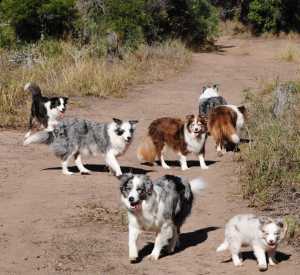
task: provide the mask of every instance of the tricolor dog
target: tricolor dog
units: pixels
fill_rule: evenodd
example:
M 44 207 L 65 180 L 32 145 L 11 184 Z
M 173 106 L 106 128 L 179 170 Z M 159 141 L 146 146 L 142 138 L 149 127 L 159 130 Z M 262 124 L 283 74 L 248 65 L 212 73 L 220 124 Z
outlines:
M 201 115 L 188 115 L 185 120 L 177 119 L 178 118 L 165 117 L 154 120 L 150 125 L 148 129 L 148 135 L 143 142 L 138 148 L 137 156 L 139 160 L 153 163 L 157 157 L 161 162 L 162 167 L 169 170 L 170 168 L 165 161 L 163 154 L 166 148 L 169 148 L 179 155 L 180 159 L 181 169 L 184 170 L 188 169 L 186 157 L 188 153 L 193 153 L 198 156 L 201 168 L 204 169 L 208 168 L 204 160 L 205 150 L 205 145 L 207 137 L 207 118 Z
M 222 105 L 227 105 L 227 101 L 221 96 L 219 94 L 219 89 L 217 85 L 216 84 L 212 86 L 204 86 L 201 93 L 199 97 L 199 114 L 201 114 L 207 116 L 210 111 L 217 106 Z
M 66 106 L 68 102 L 68 97 L 48 97 L 42 96 L 41 90 L 39 86 L 34 83 L 28 82 L 24 87 L 24 91 L 32 93 L 32 99 L 31 112 L 29 120 L 28 131 L 25 136 L 26 139 L 30 135 L 32 130 L 35 125 L 39 128 L 44 128 L 48 130 L 53 130 L 58 123 L 59 119 L 63 118 L 64 114 L 66 110 Z
M 244 124 L 246 112 L 246 108 L 243 106 L 238 107 L 234 105 L 222 105 L 214 108 L 209 112 L 208 117 L 208 130 L 210 134 L 214 139 L 216 143 L 217 151 L 218 156 L 222 156 L 225 151 L 225 146 L 230 145 L 238 146 L 240 139 L 240 132 Z

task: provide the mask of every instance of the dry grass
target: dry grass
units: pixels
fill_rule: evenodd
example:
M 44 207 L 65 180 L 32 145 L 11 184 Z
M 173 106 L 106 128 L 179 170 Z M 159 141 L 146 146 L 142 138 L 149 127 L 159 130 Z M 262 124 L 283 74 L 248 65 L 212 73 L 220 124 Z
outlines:
M 248 38 L 252 36 L 250 29 L 248 28 L 240 22 L 236 20 L 228 20 L 224 22 L 222 20 L 220 23 L 219 30 L 220 28 L 220 33 L 225 36 L 236 36 L 246 38 Z
M 285 48 L 280 51 L 276 56 L 276 58 L 282 61 L 289 62 L 299 62 L 300 60 L 300 48 L 297 44 L 293 43 L 289 43 L 289 44 L 285 46 Z
M 87 96 L 106 97 L 110 96 L 121 97 L 126 95 L 126 90 L 129 86 L 163 79 L 172 74 L 180 70 L 190 62 L 190 54 L 183 44 L 177 41 L 170 41 L 163 44 L 151 47 L 144 45 L 140 46 L 135 52 L 129 52 L 124 55 L 124 59 L 113 63 L 108 63 L 105 58 L 98 57 L 94 52 L 92 48 L 77 48 L 74 44 L 63 42 L 44 42 L 44 44 L 35 45 L 25 48 L 18 52 L 8 52 L 4 51 L 0 52 L 0 127 L 21 127 L 25 125 L 27 118 L 26 111 L 28 112 L 30 102 L 29 95 L 24 94 L 23 87 L 26 82 L 31 81 L 38 83 L 46 94 L 51 95 L 55 94 L 73 96 Z M 18 60 L 12 63 L 11 59 Z
M 249 107 L 249 118 L 247 122 L 249 133 L 252 139 L 251 146 L 243 148 L 240 158 L 240 181 L 244 198 L 248 199 L 251 207 L 259 207 L 263 210 L 271 211 L 272 215 L 279 216 L 285 216 L 289 225 L 288 239 L 296 239 L 295 244 L 300 247 L 300 164 L 300 87 L 298 82 L 286 84 L 295 88 L 290 96 L 289 107 L 279 118 L 275 118 L 271 112 L 274 100 L 274 97 L 270 90 L 274 90 L 274 83 L 270 84 L 268 88 L 256 95 L 248 92 L 246 98 L 246 102 Z

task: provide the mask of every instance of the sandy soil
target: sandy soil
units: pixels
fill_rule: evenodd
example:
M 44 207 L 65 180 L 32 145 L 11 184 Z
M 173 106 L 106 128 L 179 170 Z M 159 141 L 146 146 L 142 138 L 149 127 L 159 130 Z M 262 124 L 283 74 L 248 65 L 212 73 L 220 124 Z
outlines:
M 238 166 L 233 160 L 233 154 L 228 154 L 219 160 L 216 155 L 213 144 L 210 139 L 207 148 L 207 160 L 210 169 L 202 172 L 194 157 L 190 156 L 190 170 L 183 172 L 176 166 L 167 172 L 172 174 L 183 175 L 191 179 L 200 175 L 208 182 L 208 187 L 196 200 L 192 214 L 182 228 L 181 247 L 175 254 L 163 257 L 158 262 L 149 262 L 143 257 L 151 252 L 154 238 L 152 234 L 143 234 L 139 242 L 142 261 L 137 264 L 129 264 L 128 259 L 126 216 L 120 205 L 118 180 L 108 174 L 101 158 L 86 158 L 87 167 L 94 172 L 89 176 L 65 176 L 61 173 L 59 162 L 48 150 L 46 146 L 37 145 L 26 147 L 22 146 L 23 132 L 1 131 L 0 137 L 0 248 L 2 252 L 0 259 L 0 274 L 188 274 L 258 274 L 257 266 L 252 254 L 246 250 L 243 255 L 245 259 L 243 267 L 237 268 L 233 266 L 228 252 L 218 254 L 214 251 L 223 239 L 223 225 L 233 214 L 253 212 L 239 196 L 239 187 L 237 182 Z M 67 116 L 79 116 L 104 122 L 114 117 L 139 119 L 136 138 L 126 155 L 119 160 L 124 172 L 129 171 L 147 173 L 154 178 L 167 173 L 160 167 L 147 167 L 139 164 L 135 154 L 136 148 L 148 125 L 153 119 L 163 116 L 182 116 L 197 111 L 197 98 L 202 86 L 207 82 L 220 83 L 221 93 L 230 103 L 239 104 L 242 100 L 242 90 L 249 88 L 257 89 L 263 84 L 278 77 L 283 80 L 299 77 L 298 64 L 281 62 L 274 57 L 287 42 L 279 40 L 241 40 L 224 38 L 219 41 L 220 51 L 213 53 L 202 53 L 194 54 L 192 63 L 185 72 L 164 81 L 138 88 L 130 92 L 127 98 L 102 100 L 92 99 L 85 101 L 85 108 L 77 108 L 71 105 Z M 278 255 L 281 262 L 275 267 L 270 267 L 267 274 L 299 275 L 300 261 L 299 254 L 290 247 L 283 244 Z M 170 154 L 169 160 L 175 160 L 174 156 Z

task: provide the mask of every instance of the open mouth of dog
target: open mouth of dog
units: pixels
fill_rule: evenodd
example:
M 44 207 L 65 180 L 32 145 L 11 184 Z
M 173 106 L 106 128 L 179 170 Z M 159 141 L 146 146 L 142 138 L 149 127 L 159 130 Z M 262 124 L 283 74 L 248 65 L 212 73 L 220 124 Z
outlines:
M 267 245 L 271 248 L 275 248 L 276 247 L 276 243 L 271 243 L 267 242 Z
M 141 202 L 139 201 L 135 202 L 131 202 L 130 204 L 130 208 L 134 210 L 140 210 L 141 208 Z

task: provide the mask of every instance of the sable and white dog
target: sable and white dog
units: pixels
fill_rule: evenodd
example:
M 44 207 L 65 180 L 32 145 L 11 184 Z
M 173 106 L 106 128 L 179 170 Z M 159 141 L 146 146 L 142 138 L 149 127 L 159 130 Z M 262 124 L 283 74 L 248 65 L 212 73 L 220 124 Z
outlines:
M 202 169 L 208 169 L 204 159 L 205 151 L 205 145 L 207 137 L 207 118 L 201 115 L 196 116 L 194 115 L 188 115 L 185 120 L 167 117 L 156 119 L 150 125 L 148 129 L 148 135 L 142 144 L 138 147 L 137 156 L 139 160 L 153 163 L 157 157 L 160 159 L 162 167 L 166 169 L 170 169 L 164 159 L 163 152 L 166 147 L 170 148 L 179 155 L 180 159 L 181 169 L 186 170 L 188 169 L 186 157 L 188 153 L 195 153 L 199 158 L 200 165 Z
M 24 91 L 32 93 L 32 99 L 31 112 L 29 120 L 28 131 L 25 136 L 26 139 L 31 133 L 35 125 L 39 128 L 44 128 L 51 131 L 58 123 L 59 119 L 63 118 L 65 112 L 68 99 L 67 97 L 48 97 L 42 96 L 41 90 L 39 86 L 34 83 L 28 82 L 24 87 Z
M 227 249 L 231 251 L 233 262 L 235 266 L 241 266 L 242 262 L 239 256 L 241 246 L 251 246 L 257 259 L 259 268 L 261 270 L 267 270 L 267 263 L 265 253 L 268 252 L 269 264 L 274 266 L 276 262 L 275 256 L 277 247 L 279 243 L 284 237 L 287 229 L 286 225 L 281 218 L 275 219 L 264 217 L 258 217 L 252 214 L 244 214 L 242 215 L 237 215 L 230 219 L 225 228 L 225 241 L 217 248 L 217 252 L 223 251 Z
M 83 166 L 81 159 L 81 154 L 91 155 L 103 154 L 107 165 L 117 176 L 122 175 L 121 169 L 116 158 L 117 157 L 123 155 L 127 150 L 132 141 L 137 120 L 122 121 L 122 120 L 114 118 L 112 122 L 108 123 L 102 123 L 94 122 L 82 119 L 76 119 L 64 119 L 55 127 L 53 131 L 41 131 L 28 137 L 24 142 L 24 146 L 33 143 L 42 143 L 50 145 L 56 156 L 62 159 L 62 172 L 66 175 L 72 175 L 73 173 L 68 170 L 68 163 L 72 157 L 74 157 L 76 165 L 81 173 L 85 174 L 91 172 Z
M 244 106 L 226 105 L 222 105 L 214 108 L 209 112 L 208 117 L 208 130 L 210 134 L 214 139 L 216 143 L 218 156 L 222 156 L 225 151 L 225 146 L 232 144 L 236 147 L 240 141 L 240 132 L 244 124 L 246 112 L 246 108 Z
M 167 246 L 169 253 L 173 253 L 175 249 L 179 244 L 180 229 L 186 219 L 191 213 L 194 195 L 204 188 L 206 184 L 199 178 L 195 179 L 190 182 L 183 178 L 171 175 L 166 175 L 153 181 L 146 175 L 125 174 L 119 177 L 120 181 L 121 200 L 127 209 L 128 213 L 129 231 L 129 257 L 130 261 L 134 262 L 138 260 L 138 251 L 136 242 L 141 231 L 152 231 L 157 233 L 154 247 L 152 252 L 148 257 L 152 260 L 157 260 L 159 257 L 163 248 Z
M 219 89 L 217 85 L 216 84 L 212 86 L 204 86 L 201 93 L 199 97 L 199 114 L 205 115 L 207 116 L 210 111 L 217 106 L 222 105 L 227 105 L 227 101 L 221 96 L 219 94 Z

